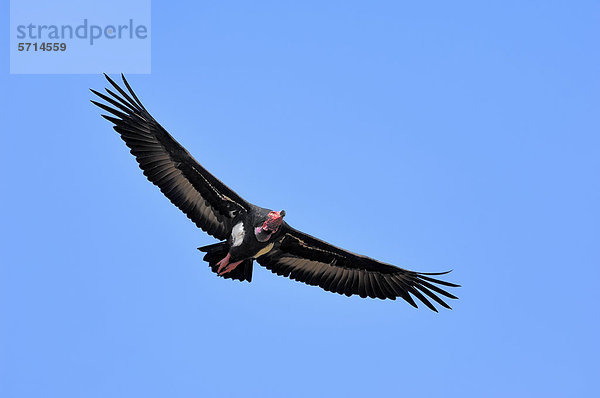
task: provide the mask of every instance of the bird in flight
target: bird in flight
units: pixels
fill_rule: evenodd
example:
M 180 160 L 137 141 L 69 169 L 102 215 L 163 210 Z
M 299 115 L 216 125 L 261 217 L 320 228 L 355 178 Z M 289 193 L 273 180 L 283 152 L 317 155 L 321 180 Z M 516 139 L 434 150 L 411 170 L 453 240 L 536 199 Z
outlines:
M 441 280 L 438 276 L 451 272 L 425 273 L 411 271 L 342 249 L 293 228 L 284 221 L 285 210 L 275 211 L 254 205 L 246 201 L 200 165 L 150 114 L 142 104 L 123 75 L 121 75 L 125 90 L 105 74 L 106 78 L 114 90 L 106 88 L 106 95 L 91 88 L 92 92 L 108 104 L 92 100 L 94 104 L 110 114 L 101 116 L 114 124 L 114 129 L 130 149 L 147 179 L 157 186 L 167 198 L 200 228 L 221 242 L 199 248 L 212 271 L 224 278 L 251 282 L 254 260 L 274 273 L 339 294 L 395 300 L 398 296 L 417 308 L 415 298 L 432 310 L 438 312 L 432 301 L 447 309 L 451 308 L 441 297 L 453 299 L 458 298 L 440 287 L 459 287 L 459 285 Z

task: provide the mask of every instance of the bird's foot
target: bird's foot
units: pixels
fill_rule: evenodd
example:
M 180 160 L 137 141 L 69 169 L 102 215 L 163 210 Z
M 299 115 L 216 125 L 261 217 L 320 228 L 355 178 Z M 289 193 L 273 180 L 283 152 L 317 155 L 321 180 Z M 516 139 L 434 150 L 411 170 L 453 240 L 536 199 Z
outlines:
M 221 276 L 225 274 L 234 270 L 243 260 L 238 261 L 233 263 L 229 263 L 230 258 L 230 254 L 228 252 L 227 256 L 217 263 L 219 267 L 217 271 L 217 275 Z
M 217 273 L 220 274 L 223 269 L 224 268 L 229 264 L 230 256 L 229 252 L 224 258 L 217 263 L 218 268 Z
M 241 260 L 236 262 L 228 264 L 222 271 L 217 274 L 221 276 L 223 275 L 234 270 L 243 260 Z

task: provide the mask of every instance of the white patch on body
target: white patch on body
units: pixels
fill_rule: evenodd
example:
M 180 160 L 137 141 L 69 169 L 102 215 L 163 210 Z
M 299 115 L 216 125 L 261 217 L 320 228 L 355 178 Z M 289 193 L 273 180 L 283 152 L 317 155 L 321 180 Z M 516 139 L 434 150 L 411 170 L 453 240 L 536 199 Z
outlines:
M 243 222 L 240 222 L 233 227 L 231 236 L 232 242 L 232 247 L 236 247 L 242 244 L 245 235 L 245 231 L 243 226 Z
M 267 253 L 273 248 L 274 244 L 273 242 L 272 242 L 258 252 L 254 257 L 255 258 L 257 258 Z

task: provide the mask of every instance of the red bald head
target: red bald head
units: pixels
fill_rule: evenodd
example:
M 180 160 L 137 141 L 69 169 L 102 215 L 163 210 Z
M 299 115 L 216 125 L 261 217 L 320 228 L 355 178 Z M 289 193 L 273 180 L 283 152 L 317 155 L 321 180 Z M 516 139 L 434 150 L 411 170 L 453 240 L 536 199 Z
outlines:
M 278 212 L 276 211 L 272 211 L 268 214 L 267 219 L 263 224 L 263 230 L 271 232 L 276 232 L 283 221 L 283 217 L 285 216 L 285 212 L 286 211 L 282 210 Z

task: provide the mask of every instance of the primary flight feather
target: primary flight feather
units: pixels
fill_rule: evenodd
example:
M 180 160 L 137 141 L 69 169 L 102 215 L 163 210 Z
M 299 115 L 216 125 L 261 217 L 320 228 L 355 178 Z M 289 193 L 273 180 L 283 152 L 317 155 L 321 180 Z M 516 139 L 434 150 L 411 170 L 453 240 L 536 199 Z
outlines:
M 204 168 L 151 116 L 131 88 L 125 77 L 121 74 L 125 90 L 105 74 L 113 89 L 106 88 L 106 94 L 90 90 L 107 103 L 91 101 L 111 115 L 101 115 L 111 122 L 136 159 L 145 176 L 162 191 L 164 195 L 200 228 L 222 242 L 199 248 L 213 271 L 223 278 L 251 281 L 254 260 L 274 273 L 340 294 L 395 300 L 398 296 L 417 308 L 414 297 L 432 310 L 437 311 L 431 300 L 446 308 L 451 308 L 441 297 L 456 299 L 456 297 L 439 286 L 454 287 L 460 286 L 433 277 L 448 273 L 422 273 L 408 270 L 339 248 L 293 228 L 283 221 L 285 211 L 272 211 L 247 202 Z

